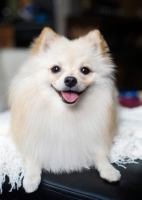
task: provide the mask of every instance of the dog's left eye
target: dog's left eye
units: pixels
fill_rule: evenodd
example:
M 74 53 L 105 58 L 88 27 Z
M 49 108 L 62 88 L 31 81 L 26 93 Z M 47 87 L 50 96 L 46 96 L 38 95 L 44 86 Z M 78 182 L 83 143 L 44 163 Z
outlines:
M 86 75 L 90 73 L 91 72 L 89 68 L 85 67 L 83 67 L 79 70 L 85 75 Z
M 60 72 L 61 68 L 59 66 L 55 66 L 51 69 L 52 73 L 56 73 Z

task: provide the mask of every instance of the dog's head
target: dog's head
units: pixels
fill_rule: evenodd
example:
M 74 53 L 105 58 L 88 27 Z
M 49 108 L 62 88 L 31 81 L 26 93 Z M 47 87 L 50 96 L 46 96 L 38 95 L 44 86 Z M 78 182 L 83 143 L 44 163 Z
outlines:
M 112 65 L 111 60 L 108 53 L 108 47 L 106 43 L 98 30 L 92 31 L 85 36 L 78 38 L 80 39 L 70 40 L 62 36 L 57 35 L 54 31 L 49 28 L 45 28 L 42 32 L 40 36 L 37 38 L 33 44 L 32 50 L 34 55 L 40 57 L 41 61 L 42 68 L 47 70 L 44 74 L 46 80 L 52 89 L 56 93 L 60 96 L 64 103 L 71 104 L 76 103 L 80 96 L 88 90 L 88 88 L 94 85 L 102 84 L 103 80 L 107 77 L 112 76 L 113 69 Z

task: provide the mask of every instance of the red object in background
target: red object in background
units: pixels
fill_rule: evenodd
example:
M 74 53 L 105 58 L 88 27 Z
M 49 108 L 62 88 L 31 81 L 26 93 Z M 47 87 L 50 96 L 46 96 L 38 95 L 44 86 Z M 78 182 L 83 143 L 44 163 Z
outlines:
M 119 103 L 123 106 L 131 108 L 140 106 L 141 104 L 142 106 L 142 102 L 137 98 L 123 98 L 119 97 Z
M 142 104 L 142 91 L 139 91 L 134 90 L 130 91 L 121 91 L 119 94 L 119 103 L 123 106 L 131 108 L 141 106 Z

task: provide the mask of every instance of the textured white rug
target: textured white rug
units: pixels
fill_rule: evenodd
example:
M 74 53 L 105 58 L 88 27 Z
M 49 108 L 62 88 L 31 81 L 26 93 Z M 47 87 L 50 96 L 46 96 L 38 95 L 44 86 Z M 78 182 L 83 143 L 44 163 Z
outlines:
M 122 165 L 128 163 L 138 163 L 134 160 L 141 159 L 142 159 L 142 106 L 135 108 L 129 108 L 119 107 L 119 115 L 118 120 L 119 124 L 118 129 L 118 134 L 114 139 L 113 145 L 111 150 L 110 159 L 112 163 L 117 163 L 118 165 Z
M 25 170 L 23 166 L 23 161 L 20 155 L 16 149 L 11 139 L 8 135 L 8 130 L 10 119 L 10 112 L 4 112 L 0 114 L 0 193 L 2 193 L 2 186 L 5 181 L 6 175 L 9 177 L 9 183 L 11 186 L 10 192 L 13 189 L 17 188 L 17 189 L 21 186 L 22 182 L 22 178 L 24 177 Z
M 110 156 L 110 161 L 124 167 L 123 165 L 127 163 L 138 163 L 134 160 L 141 159 L 142 159 L 142 106 L 135 108 L 131 109 L 127 108 L 119 107 L 119 133 L 114 139 L 114 141 Z M 17 189 L 21 186 L 25 171 L 22 158 L 16 149 L 11 139 L 7 134 L 9 125 L 10 117 L 10 112 L 5 112 L 0 114 L 0 145 L 1 143 L 0 150 L 0 193 L 2 193 L 2 184 L 4 183 L 6 175 L 8 175 L 9 179 L 9 184 L 11 184 L 11 190 L 17 188 Z

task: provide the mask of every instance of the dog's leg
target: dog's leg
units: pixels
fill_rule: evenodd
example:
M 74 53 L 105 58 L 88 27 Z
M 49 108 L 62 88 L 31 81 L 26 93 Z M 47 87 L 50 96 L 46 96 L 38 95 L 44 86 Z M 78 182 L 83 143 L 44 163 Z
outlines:
M 95 165 L 99 172 L 101 177 L 106 180 L 110 182 L 115 182 L 120 180 L 121 176 L 120 172 L 113 167 L 110 163 L 107 157 L 105 156 L 96 155 L 95 158 Z
M 23 182 L 23 186 L 26 192 L 28 193 L 35 192 L 33 191 L 37 190 L 38 187 L 40 183 L 41 179 L 41 170 L 34 162 L 27 160 L 26 161 L 26 171 L 25 176 Z

